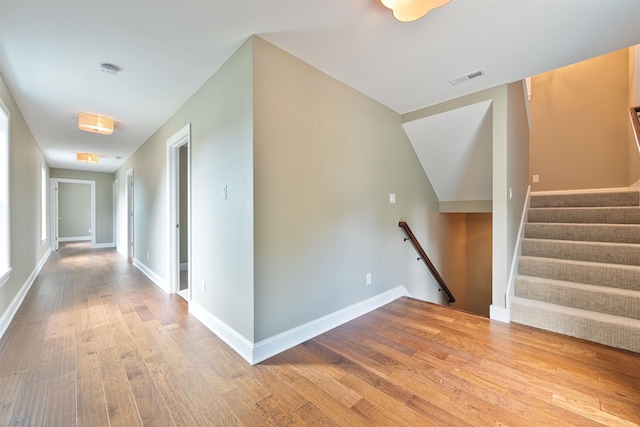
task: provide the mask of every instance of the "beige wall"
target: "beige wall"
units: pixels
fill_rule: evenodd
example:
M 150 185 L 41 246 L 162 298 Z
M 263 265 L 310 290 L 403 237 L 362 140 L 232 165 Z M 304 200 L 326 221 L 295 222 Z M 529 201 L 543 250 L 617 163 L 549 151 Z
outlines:
M 83 180 L 95 182 L 96 201 L 96 244 L 112 244 L 114 236 L 113 223 L 114 208 L 113 205 L 113 188 L 114 174 L 108 173 L 94 172 L 53 168 L 51 168 L 51 178 L 59 178 Z M 83 235 L 88 235 L 86 229 Z M 61 228 L 60 232 L 64 231 Z
M 14 310 L 17 310 L 21 292 L 25 291 L 30 276 L 48 252 L 49 240 L 41 241 L 41 189 L 41 167 L 43 163 L 49 173 L 45 159 L 30 131 L 2 76 L 0 74 L 0 98 L 9 110 L 10 114 L 10 225 L 11 238 L 10 252 L 12 272 L 9 279 L 0 289 L 0 333 L 7 324 Z
M 492 300 L 492 213 L 470 213 L 466 215 L 466 249 L 467 259 L 466 280 L 467 284 L 466 305 L 465 309 L 472 312 L 489 317 L 489 310 Z
M 532 78 L 532 97 L 530 105 L 531 117 L 530 174 L 540 175 L 540 183 L 531 183 L 533 191 L 623 187 L 628 185 L 628 86 L 629 54 L 626 49 L 539 75 Z
M 440 243 L 439 252 L 444 254 L 441 264 L 438 268 L 438 270 L 456 300 L 451 306 L 467 311 L 467 296 L 468 292 L 467 285 L 467 270 L 468 266 L 467 251 L 467 213 L 441 213 L 443 232 L 447 237 Z
M 447 219 L 445 225 L 448 238 L 442 250 L 447 254 L 447 258 L 440 272 L 457 301 L 451 306 L 488 317 L 492 298 L 492 213 L 447 213 L 441 215 Z
M 629 48 L 629 96 L 628 105 L 630 108 L 640 106 L 640 44 Z M 632 185 L 640 180 L 640 135 L 635 136 L 631 125 L 628 125 L 628 185 Z

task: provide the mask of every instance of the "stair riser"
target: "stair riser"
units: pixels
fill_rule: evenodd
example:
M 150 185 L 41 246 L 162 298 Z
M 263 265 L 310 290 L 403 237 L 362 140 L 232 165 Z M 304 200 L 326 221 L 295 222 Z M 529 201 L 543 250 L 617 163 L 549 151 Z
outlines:
M 528 307 L 514 303 L 511 308 L 511 321 L 546 330 L 584 339 L 603 344 L 636 352 L 640 352 L 640 330 L 625 325 L 605 323 L 594 319 Z
M 525 223 L 525 238 L 551 239 L 579 241 L 588 241 L 618 243 L 640 244 L 640 225 L 581 224 L 566 224 L 544 223 Z
M 640 206 L 640 193 L 636 191 L 632 192 L 605 193 L 589 193 L 567 194 L 541 195 L 531 195 L 530 204 L 531 208 L 546 207 L 586 207 L 609 206 Z
M 520 257 L 518 262 L 519 274 L 523 275 L 588 284 L 640 291 L 640 267 L 632 266 L 622 266 L 603 264 L 584 264 L 579 262 L 530 257 Z
M 613 292 L 607 292 L 607 288 L 587 289 L 572 286 L 568 284 L 544 282 L 540 281 L 532 282 L 525 279 L 516 279 L 515 286 L 515 295 L 519 297 L 586 310 L 636 319 L 640 320 L 640 292 L 635 295 L 620 295 Z
M 585 223 L 608 224 L 640 224 L 640 207 L 621 207 L 619 208 L 581 208 L 577 209 L 573 208 L 540 208 L 528 210 L 528 222 L 555 223 Z
M 572 260 L 581 261 L 640 266 L 640 245 L 625 244 L 613 244 L 585 243 L 554 240 L 524 239 L 522 243 L 522 255 L 529 256 Z

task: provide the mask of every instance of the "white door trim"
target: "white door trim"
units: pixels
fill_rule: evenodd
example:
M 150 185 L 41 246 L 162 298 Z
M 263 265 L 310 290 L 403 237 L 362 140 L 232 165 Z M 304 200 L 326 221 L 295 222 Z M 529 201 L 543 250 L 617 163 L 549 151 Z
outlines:
M 134 187 L 134 168 L 132 167 L 126 171 L 126 175 L 125 189 L 126 196 L 127 240 L 127 247 L 126 251 L 128 259 L 133 260 L 134 258 Z
M 169 268 L 168 275 L 168 288 L 170 293 L 177 293 L 180 289 L 180 254 L 179 243 L 180 223 L 179 202 L 180 198 L 179 179 L 180 174 L 179 153 L 180 147 L 187 145 L 187 174 L 189 182 L 190 180 L 190 122 L 167 140 L 167 173 L 168 195 L 167 199 L 168 203 L 167 209 L 168 215 L 167 231 L 168 235 L 168 264 Z M 188 201 L 187 214 L 190 224 L 191 220 L 191 204 L 190 183 L 187 197 Z M 191 232 L 189 229 L 188 236 L 188 248 L 191 249 Z M 191 266 L 189 262 L 188 273 L 188 277 L 191 277 Z M 191 285 L 189 288 L 188 300 L 191 300 Z

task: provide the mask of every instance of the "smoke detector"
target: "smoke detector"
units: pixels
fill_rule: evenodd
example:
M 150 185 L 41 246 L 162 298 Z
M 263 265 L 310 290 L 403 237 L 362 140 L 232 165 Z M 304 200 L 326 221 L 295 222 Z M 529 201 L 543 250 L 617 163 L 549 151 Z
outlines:
M 121 68 L 113 64 L 107 63 L 102 63 L 100 66 L 100 70 L 105 73 L 108 74 L 113 75 L 117 75 L 121 69 Z

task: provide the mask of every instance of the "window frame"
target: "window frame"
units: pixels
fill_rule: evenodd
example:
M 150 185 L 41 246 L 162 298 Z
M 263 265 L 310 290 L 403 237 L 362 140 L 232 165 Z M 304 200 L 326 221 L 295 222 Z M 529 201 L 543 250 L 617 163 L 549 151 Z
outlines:
M 48 191 L 46 167 L 43 162 L 41 165 L 41 243 L 44 243 L 47 239 L 47 195 Z
M 11 239 L 10 226 L 10 133 L 10 112 L 0 97 L 0 120 L 6 120 L 6 127 L 4 130 L 5 136 L 0 135 L 0 198 L 4 197 L 5 199 L 3 210 L 0 214 L 0 230 L 4 229 L 6 236 L 6 241 L 0 243 L 5 245 L 0 250 L 0 288 L 9 280 L 12 269 L 11 262 L 11 247 L 10 243 Z M 0 125 L 0 132 L 2 127 Z

